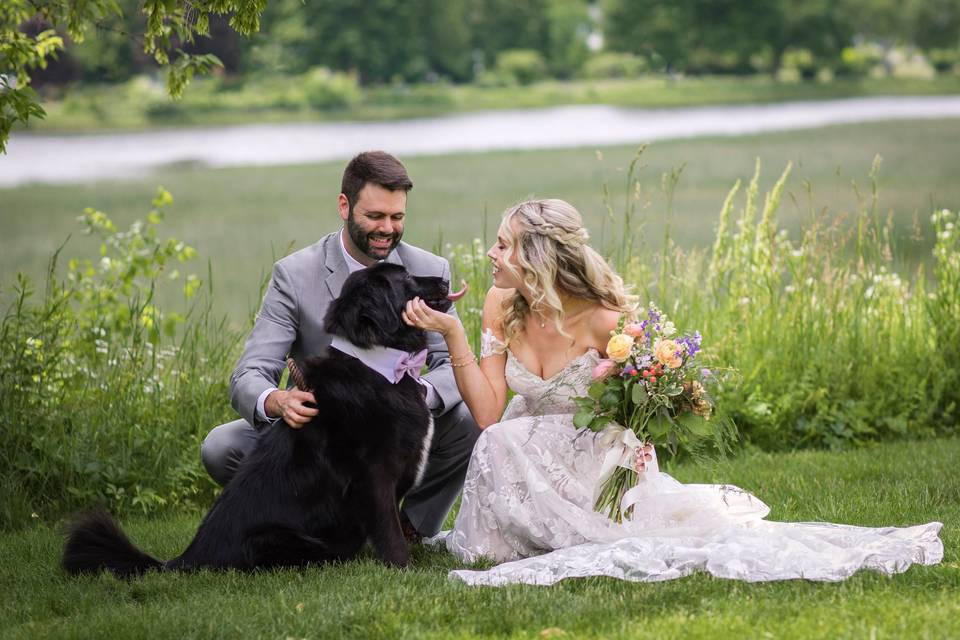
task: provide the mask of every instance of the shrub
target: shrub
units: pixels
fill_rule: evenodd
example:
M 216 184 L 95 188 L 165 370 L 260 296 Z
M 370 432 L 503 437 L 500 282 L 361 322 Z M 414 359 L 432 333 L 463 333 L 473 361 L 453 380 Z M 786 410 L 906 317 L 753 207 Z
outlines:
M 960 50 L 954 49 L 933 49 L 928 52 L 927 57 L 930 63 L 938 73 L 948 73 L 954 70 L 960 63 Z
M 543 57 L 538 51 L 525 49 L 514 49 L 500 52 L 496 57 L 495 71 L 511 77 L 519 84 L 523 85 L 530 84 L 547 76 L 547 67 Z
M 344 108 L 359 102 L 361 96 L 360 89 L 355 76 L 339 72 L 333 72 L 320 66 L 305 73 L 302 77 L 302 86 L 308 105 L 314 109 L 323 110 Z
M 878 45 L 871 42 L 853 47 L 847 47 L 842 50 L 839 67 L 836 72 L 840 75 L 858 77 L 867 75 L 875 67 L 881 64 L 884 58 L 884 50 Z
M 648 69 L 646 59 L 630 53 L 604 52 L 590 57 L 583 66 L 582 75 L 589 79 L 624 78 L 635 78 Z
M 134 509 L 146 512 L 169 506 L 206 502 L 215 487 L 199 463 L 199 444 L 204 433 L 230 415 L 226 385 L 239 337 L 211 319 L 208 307 L 197 301 L 200 279 L 180 273 L 180 266 L 194 258 L 194 249 L 172 238 L 160 239 L 158 229 L 171 198 L 161 188 L 146 219 L 121 232 L 104 213 L 87 208 L 81 219 L 86 230 L 102 239 L 99 259 L 69 259 L 65 281 L 57 280 L 56 255 L 51 263 L 45 294 L 37 300 L 33 285 L 21 276 L 12 291 L 12 302 L 0 322 L 0 469 L 0 489 L 6 496 L 0 508 L 0 527 L 27 523 L 31 512 L 52 513 L 100 502 L 119 512 Z M 154 299 L 158 289 L 178 286 L 192 306 L 183 313 L 160 310 Z
M 892 75 L 897 78 L 931 79 L 935 77 L 936 73 L 935 69 L 919 51 L 911 48 L 902 48 L 898 47 L 890 52 L 887 57 L 887 61 L 892 69 Z
M 795 69 L 803 79 L 809 80 L 814 78 L 817 70 L 816 61 L 811 51 L 807 49 L 799 49 L 793 48 L 786 51 L 783 55 L 781 62 L 782 68 L 789 69 Z

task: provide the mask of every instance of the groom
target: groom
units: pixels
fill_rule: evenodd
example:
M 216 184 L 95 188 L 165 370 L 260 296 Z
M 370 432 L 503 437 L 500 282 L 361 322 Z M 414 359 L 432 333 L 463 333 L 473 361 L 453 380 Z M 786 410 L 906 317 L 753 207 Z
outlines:
M 295 389 L 277 389 L 288 355 L 301 363 L 305 357 L 323 354 L 332 340 L 322 327 L 327 307 L 339 294 L 348 274 L 383 260 L 405 266 L 412 275 L 451 278 L 447 260 L 402 242 L 407 194 L 413 186 L 403 165 L 395 157 L 380 151 L 360 153 L 349 162 L 343 174 L 338 206 L 343 228 L 277 262 L 251 334 L 231 379 L 231 404 L 243 418 L 215 427 L 202 443 L 201 456 L 208 473 L 220 484 L 226 484 L 257 440 L 258 429 L 281 420 L 290 428 L 300 428 L 324 409 L 314 405 L 312 394 Z M 480 431 L 458 394 L 444 340 L 438 333 L 428 333 L 428 372 L 419 379 L 435 422 L 435 433 L 422 482 L 404 498 L 400 521 L 409 540 L 436 534 L 461 489 L 472 448 Z

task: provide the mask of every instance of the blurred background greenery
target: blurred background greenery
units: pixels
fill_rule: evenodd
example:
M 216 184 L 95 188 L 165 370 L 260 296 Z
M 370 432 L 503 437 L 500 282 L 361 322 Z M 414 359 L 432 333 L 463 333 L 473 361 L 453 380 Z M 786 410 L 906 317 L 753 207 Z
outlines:
M 82 44 L 68 42 L 56 61 L 30 74 L 52 116 L 32 124 L 44 128 L 109 128 L 190 122 L 198 123 L 329 118 L 377 118 L 434 114 L 460 110 L 591 102 L 634 106 L 757 101 L 887 93 L 956 93 L 960 68 L 960 4 L 955 0 L 751 0 L 703 2 L 663 2 L 656 0 L 383 0 L 272 1 L 266 4 L 259 32 L 245 38 L 230 27 L 231 15 L 209 15 L 209 35 L 181 48 L 191 54 L 215 54 L 224 65 L 174 103 L 166 97 L 154 58 L 143 51 L 144 16 L 137 0 L 118 0 L 118 11 L 98 18 Z M 38 16 L 24 28 L 36 33 L 51 25 Z

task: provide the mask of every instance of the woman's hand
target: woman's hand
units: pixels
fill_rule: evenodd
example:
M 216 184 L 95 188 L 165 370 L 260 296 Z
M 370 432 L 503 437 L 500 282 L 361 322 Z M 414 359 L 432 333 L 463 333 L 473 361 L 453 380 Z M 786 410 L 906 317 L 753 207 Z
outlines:
M 647 443 L 637 452 L 635 464 L 637 472 L 642 472 L 646 471 L 646 463 L 653 460 L 653 444 Z
M 437 311 L 431 308 L 418 296 L 408 301 L 402 314 L 402 319 L 408 324 L 424 330 L 435 331 L 446 337 L 458 324 L 457 319 L 448 314 Z

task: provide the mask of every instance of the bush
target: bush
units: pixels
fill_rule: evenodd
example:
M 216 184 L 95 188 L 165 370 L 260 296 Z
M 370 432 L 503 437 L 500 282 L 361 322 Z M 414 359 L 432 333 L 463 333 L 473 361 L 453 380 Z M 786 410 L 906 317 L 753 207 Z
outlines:
M 814 78 L 817 71 L 816 61 L 812 52 L 807 49 L 788 49 L 783 55 L 781 63 L 781 67 L 785 69 L 794 69 L 804 80 L 809 80 Z
M 689 50 L 688 59 L 685 67 L 688 72 L 699 74 L 720 74 L 747 73 L 751 71 L 749 59 L 745 59 L 733 51 L 717 51 L 704 47 L 699 47 Z
M 361 97 L 360 89 L 355 76 L 339 72 L 333 72 L 325 68 L 319 67 L 310 70 L 302 76 L 302 86 L 307 104 L 314 109 L 323 110 L 345 108 L 357 103 Z
M 592 79 L 623 78 L 634 78 L 646 71 L 648 67 L 646 59 L 629 53 L 603 52 L 590 57 L 583 66 L 582 74 L 585 78 Z
M 930 63 L 938 73 L 948 73 L 953 71 L 957 65 L 960 65 L 960 50 L 954 49 L 934 49 L 928 52 L 927 57 Z
M 164 208 L 172 199 L 161 188 L 145 221 L 137 221 L 126 231 L 117 230 L 106 214 L 88 208 L 81 219 L 86 230 L 102 239 L 99 259 L 69 260 L 65 281 L 57 281 L 56 255 L 51 264 L 45 295 L 37 300 L 32 285 L 21 276 L 12 291 L 12 302 L 0 322 L 0 473 L 0 489 L 5 496 L 0 513 L 0 527 L 29 523 L 31 512 L 53 514 L 101 502 L 116 511 L 138 510 L 148 512 L 169 506 L 206 503 L 215 489 L 199 462 L 199 443 L 208 430 L 230 416 L 226 386 L 240 337 L 211 319 L 208 307 L 196 302 L 201 280 L 181 273 L 179 267 L 195 257 L 194 249 L 172 238 L 164 240 L 157 235 Z M 161 310 L 155 302 L 155 292 L 168 286 L 180 287 L 192 306 L 184 314 Z
M 512 78 L 519 84 L 526 85 L 547 77 L 547 67 L 543 57 L 538 51 L 523 49 L 514 49 L 500 52 L 497 56 L 495 67 L 496 72 Z
M 911 48 L 900 48 L 898 47 L 890 52 L 887 57 L 887 62 L 892 69 L 892 75 L 897 78 L 931 79 L 935 77 L 936 73 L 934 68 L 920 52 Z
M 882 64 L 884 57 L 884 50 L 877 44 L 869 43 L 843 49 L 837 71 L 839 75 L 851 77 L 859 77 L 868 75 L 873 68 Z

